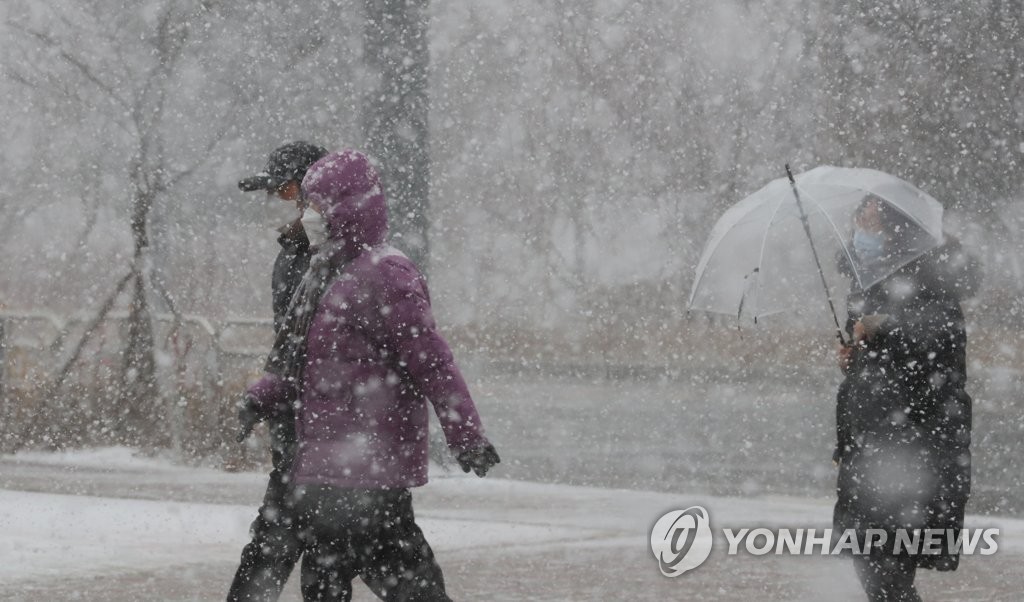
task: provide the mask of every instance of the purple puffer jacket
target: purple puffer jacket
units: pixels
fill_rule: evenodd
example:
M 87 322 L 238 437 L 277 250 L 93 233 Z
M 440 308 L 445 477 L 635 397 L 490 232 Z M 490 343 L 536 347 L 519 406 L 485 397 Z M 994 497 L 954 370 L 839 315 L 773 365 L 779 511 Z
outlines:
M 296 484 L 324 484 L 354 488 L 399 488 L 419 486 L 427 483 L 428 400 L 434 407 L 450 448 L 455 452 L 487 445 L 477 410 L 445 340 L 438 334 L 431 312 L 427 287 L 420 273 L 409 259 L 384 243 L 387 232 L 386 204 L 376 172 L 364 155 L 348 150 L 328 155 L 309 168 L 302 185 L 303 193 L 328 221 L 329 241 L 318 253 L 329 253 L 333 264 L 344 266 L 338 278 L 327 288 L 317 308 L 308 333 L 306 361 L 295 422 L 299 447 L 291 473 Z M 263 414 L 288 399 L 289 387 L 276 375 L 267 371 L 249 390 Z

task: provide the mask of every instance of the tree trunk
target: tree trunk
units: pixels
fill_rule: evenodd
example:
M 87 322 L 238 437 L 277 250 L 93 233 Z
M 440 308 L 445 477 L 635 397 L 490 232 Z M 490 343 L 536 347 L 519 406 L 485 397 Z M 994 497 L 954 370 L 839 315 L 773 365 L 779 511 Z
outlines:
M 131 226 L 135 250 L 132 271 L 134 283 L 129 309 L 127 338 L 125 342 L 121 385 L 118 397 L 118 436 L 124 444 L 135 446 L 144 444 L 151 446 L 164 444 L 161 433 L 166 432 L 160 426 L 162 416 L 156 372 L 155 351 L 155 340 L 151 314 L 147 299 L 145 255 L 148 244 L 146 228 L 151 201 L 149 195 L 137 193 L 134 204 Z
M 428 100 L 427 85 L 429 54 L 427 35 L 428 0 L 365 0 L 364 58 L 368 68 L 376 75 L 377 86 L 369 91 L 364 101 L 362 123 L 368 152 L 381 163 L 383 182 L 390 204 L 389 219 L 395 243 L 425 272 L 428 266 L 429 192 Z

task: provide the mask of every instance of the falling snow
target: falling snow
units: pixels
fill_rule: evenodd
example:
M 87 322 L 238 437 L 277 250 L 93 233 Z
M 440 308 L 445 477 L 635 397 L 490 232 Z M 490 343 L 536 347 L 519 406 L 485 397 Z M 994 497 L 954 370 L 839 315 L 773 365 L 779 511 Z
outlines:
M 1024 549 L 1024 401 L 1024 102 L 1024 16 L 1018 2 L 893 2 L 540 0 L 259 2 L 7 0 L 0 14 L 0 357 L 0 599 L 224 600 L 267 485 L 274 435 L 251 414 L 252 436 L 235 438 L 270 354 L 285 348 L 309 363 L 283 372 L 316 380 L 281 412 L 300 417 L 299 437 L 352 427 L 347 441 L 304 440 L 306 456 L 346 477 L 417 465 L 416 514 L 454 598 L 471 599 L 864 599 L 850 559 L 728 556 L 719 541 L 706 564 L 677 578 L 663 577 L 647 543 L 658 517 L 699 503 L 716 527 L 827 527 L 852 490 L 909 524 L 925 515 L 1003 531 L 997 556 L 962 556 L 956 572 L 917 571 L 916 588 L 928 600 L 1011 600 L 1024 586 L 1017 568 Z M 294 140 L 365 152 L 381 180 L 355 194 L 316 171 L 294 190 L 322 212 L 323 248 L 372 249 L 366 269 L 384 274 L 369 287 L 363 273 L 332 272 L 322 303 L 294 309 L 272 289 L 283 226 L 298 223 L 300 209 L 275 186 L 242 193 L 237 183 L 263 170 L 273 149 Z M 359 225 L 387 197 L 387 238 L 362 244 Z M 275 344 L 275 331 L 306 316 L 310 343 Z M 501 457 L 482 480 L 459 471 L 493 463 L 485 444 Z M 296 567 L 281 599 L 301 599 Z M 357 579 L 355 600 L 374 597 Z M 413 398 L 422 408 L 390 411 Z

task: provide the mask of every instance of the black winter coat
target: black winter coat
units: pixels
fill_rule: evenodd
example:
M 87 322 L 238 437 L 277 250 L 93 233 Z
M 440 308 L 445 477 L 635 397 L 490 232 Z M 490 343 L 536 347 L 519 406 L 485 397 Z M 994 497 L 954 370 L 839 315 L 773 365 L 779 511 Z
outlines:
M 872 337 L 855 352 L 851 366 L 837 394 L 837 446 L 835 458 L 840 463 L 833 525 L 837 532 L 854 528 L 862 539 L 866 529 L 885 529 L 891 545 L 897 528 L 920 529 L 953 529 L 957 534 L 963 525 L 965 506 L 970 493 L 972 400 L 966 391 L 966 332 L 960 300 L 973 294 L 980 279 L 980 266 L 952 240 L 864 291 L 851 292 L 848 301 L 850 323 L 872 314 L 887 315 Z M 916 555 L 917 566 L 955 571 L 958 554 Z
M 278 239 L 281 249 L 275 261 L 272 276 L 272 301 L 275 337 L 281 328 L 291 299 L 309 265 L 311 256 L 310 243 L 300 224 L 296 222 L 284 229 Z M 271 420 L 269 426 L 271 438 L 272 462 L 276 470 L 287 472 L 291 465 L 297 443 L 294 422 L 294 415 L 290 406 L 280 408 Z
M 309 265 L 311 254 L 309 240 L 300 225 L 296 222 L 285 229 L 278 239 L 281 249 L 275 261 L 272 276 L 272 298 L 275 336 L 281 327 L 291 299 Z

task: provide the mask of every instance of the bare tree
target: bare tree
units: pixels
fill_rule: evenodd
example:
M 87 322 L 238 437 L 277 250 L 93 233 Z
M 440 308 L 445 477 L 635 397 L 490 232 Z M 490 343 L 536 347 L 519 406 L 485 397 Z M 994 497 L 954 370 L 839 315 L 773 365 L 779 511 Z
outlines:
M 124 343 L 121 385 L 117 393 L 120 410 L 118 436 L 125 444 L 164 443 L 160 419 L 163 413 L 157 384 L 152 317 L 148 296 L 151 289 L 153 259 L 150 254 L 151 219 L 155 203 L 200 166 L 224 136 L 227 126 L 207 132 L 188 164 L 174 163 L 166 147 L 174 142 L 174 124 L 169 122 L 168 101 L 178 90 L 182 59 L 190 50 L 193 32 L 212 8 L 209 2 L 162 2 L 138 22 L 115 18 L 107 12 L 118 7 L 100 1 L 88 12 L 69 5 L 48 7 L 50 21 L 33 18 L 26 12 L 10 17 L 7 26 L 35 48 L 34 54 L 6 67 L 14 79 L 33 89 L 39 97 L 70 108 L 108 106 L 99 124 L 102 132 L 119 132 L 125 141 L 122 173 L 126 174 L 127 220 L 133 247 L 127 275 L 101 304 L 100 319 L 108 312 L 129 281 L 129 315 Z M 102 42 L 86 47 L 74 41 L 96 34 Z M 80 351 L 95 329 L 90 327 L 75 348 Z M 135 36 L 126 36 L 121 29 L 139 28 Z M 58 374 L 59 380 L 66 376 L 66 368 Z M 46 21 L 55 24 L 45 30 Z

